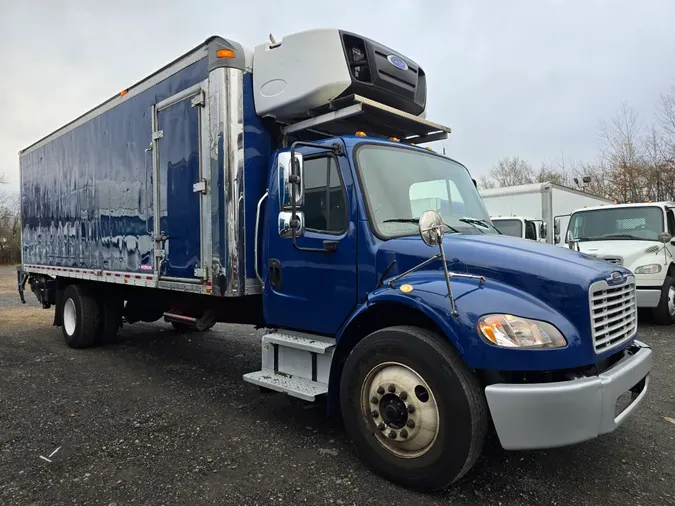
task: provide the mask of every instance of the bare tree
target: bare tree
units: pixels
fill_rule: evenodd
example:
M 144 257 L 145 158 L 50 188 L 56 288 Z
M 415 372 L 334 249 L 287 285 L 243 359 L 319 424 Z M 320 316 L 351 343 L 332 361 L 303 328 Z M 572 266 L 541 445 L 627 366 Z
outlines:
M 479 177 L 478 181 L 478 185 L 479 189 L 490 189 L 495 188 L 497 187 L 497 183 L 488 176 L 484 175 L 483 175 Z
M 489 173 L 489 178 L 495 186 L 499 187 L 519 185 L 533 182 L 534 178 L 533 170 L 530 164 L 525 160 L 517 156 L 511 157 L 501 158 Z
M 14 263 L 19 261 L 20 257 L 21 220 L 19 199 L 15 194 L 4 192 L 0 192 L 0 264 L 7 263 Z

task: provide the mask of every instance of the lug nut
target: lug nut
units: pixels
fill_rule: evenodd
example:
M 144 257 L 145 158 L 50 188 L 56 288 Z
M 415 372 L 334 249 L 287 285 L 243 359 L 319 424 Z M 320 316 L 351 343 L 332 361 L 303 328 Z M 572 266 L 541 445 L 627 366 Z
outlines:
M 401 391 L 400 398 L 405 401 L 406 400 L 408 396 L 407 392 L 403 391 L 402 393 Z
M 397 435 L 397 433 L 393 430 L 389 432 L 389 438 L 394 439 L 396 439 Z
M 385 392 L 384 388 L 381 386 L 377 389 L 377 393 L 380 395 L 383 395 Z
M 406 429 L 402 429 L 400 433 L 401 438 L 406 438 L 408 437 L 408 433 Z
M 409 419 L 406 424 L 408 428 L 412 428 L 411 429 L 415 427 L 415 423 L 414 420 Z
M 390 393 L 394 393 L 396 390 L 395 386 L 394 385 L 390 385 L 388 388 L 388 390 Z
M 373 396 L 371 399 L 371 401 L 373 404 L 377 404 L 379 403 L 379 399 L 377 397 Z
M 415 407 L 411 405 L 407 407 L 407 410 L 409 414 L 411 414 L 415 412 Z
M 380 413 L 376 410 L 373 410 L 371 414 L 373 418 L 378 418 L 379 414 Z
M 379 423 L 378 428 L 381 432 L 382 431 L 385 429 L 385 424 L 381 422 L 382 423 Z

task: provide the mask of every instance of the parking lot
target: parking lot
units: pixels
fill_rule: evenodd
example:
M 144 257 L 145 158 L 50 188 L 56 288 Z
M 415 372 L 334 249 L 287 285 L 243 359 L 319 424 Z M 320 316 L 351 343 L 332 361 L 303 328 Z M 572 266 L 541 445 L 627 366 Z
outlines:
M 116 344 L 80 351 L 66 348 L 59 328 L 52 327 L 53 310 L 42 310 L 31 293 L 26 293 L 27 305 L 19 303 L 14 268 L 0 268 L 0 505 L 27 504 L 237 504 L 403 504 L 408 505 L 625 504 L 646 506 L 675 504 L 675 329 L 641 324 L 641 338 L 655 350 L 651 389 L 639 411 L 613 434 L 573 447 L 537 452 L 506 452 L 492 439 L 473 471 L 450 489 L 433 495 L 417 494 L 376 477 L 361 465 L 338 420 L 329 419 L 322 405 L 313 405 L 279 394 L 264 395 L 241 379 L 243 373 L 259 369 L 259 332 L 247 326 L 217 325 L 211 332 L 180 336 L 166 323 L 125 325 Z

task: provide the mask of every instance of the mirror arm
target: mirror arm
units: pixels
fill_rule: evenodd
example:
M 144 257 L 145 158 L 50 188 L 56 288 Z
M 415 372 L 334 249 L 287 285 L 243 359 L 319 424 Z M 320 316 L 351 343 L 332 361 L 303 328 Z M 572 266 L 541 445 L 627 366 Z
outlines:
M 300 221 L 297 215 L 296 188 L 300 183 L 301 179 L 298 173 L 298 167 L 295 157 L 295 150 L 297 146 L 313 147 L 320 149 L 331 149 L 334 154 L 338 156 L 343 154 L 343 149 L 341 144 L 336 142 L 328 146 L 322 144 L 300 141 L 293 142 L 290 149 L 291 169 L 291 173 L 288 180 L 291 184 L 291 219 L 290 223 L 291 231 L 291 237 L 294 248 L 300 251 L 312 252 L 331 253 L 336 251 L 336 248 L 331 247 L 315 248 L 302 247 L 297 244 L 297 231 L 300 225 Z

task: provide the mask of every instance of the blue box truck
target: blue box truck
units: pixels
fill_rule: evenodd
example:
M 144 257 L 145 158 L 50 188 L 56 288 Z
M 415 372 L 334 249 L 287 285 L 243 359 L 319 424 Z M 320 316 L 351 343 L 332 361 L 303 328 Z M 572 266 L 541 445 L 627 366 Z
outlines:
M 67 346 L 85 349 L 111 340 L 122 325 L 164 319 L 180 331 L 204 331 L 218 322 L 255 324 L 268 330 L 261 341 L 262 370 L 244 375 L 245 382 L 310 401 L 325 396 L 327 406 L 340 416 L 362 459 L 376 472 L 407 487 L 430 491 L 448 486 L 472 469 L 492 425 L 504 449 L 536 449 L 575 444 L 615 430 L 638 406 L 648 390 L 652 350 L 637 339 L 636 280 L 628 270 L 575 251 L 500 235 L 491 222 L 467 167 L 422 146 L 446 137 L 451 129 L 427 120 L 427 84 L 424 69 L 411 58 L 365 37 L 333 28 L 293 34 L 250 50 L 231 40 L 216 36 L 21 152 L 22 264 L 17 273 L 20 296 L 29 288 L 45 308 L 54 307 L 54 325 L 61 327 Z

